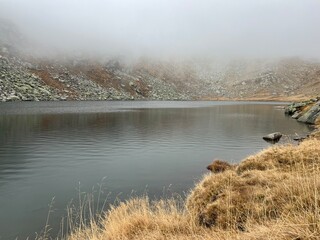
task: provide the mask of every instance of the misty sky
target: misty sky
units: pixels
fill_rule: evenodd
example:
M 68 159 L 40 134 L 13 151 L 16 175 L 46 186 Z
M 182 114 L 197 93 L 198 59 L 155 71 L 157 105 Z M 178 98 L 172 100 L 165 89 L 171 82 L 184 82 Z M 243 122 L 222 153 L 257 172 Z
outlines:
M 110 54 L 139 55 L 174 56 L 251 57 L 296 56 L 315 57 L 320 58 L 320 0 L 315 0 L 0 0 L 0 17 L 9 19 L 16 23 L 28 37 L 36 40 L 40 45 L 61 50 L 76 51 L 86 51 Z

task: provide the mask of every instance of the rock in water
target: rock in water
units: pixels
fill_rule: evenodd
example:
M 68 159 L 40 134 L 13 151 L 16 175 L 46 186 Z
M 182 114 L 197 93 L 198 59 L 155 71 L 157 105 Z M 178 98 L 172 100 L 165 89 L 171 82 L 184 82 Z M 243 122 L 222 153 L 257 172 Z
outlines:
M 264 140 L 266 141 L 275 143 L 279 141 L 282 136 L 283 135 L 279 132 L 274 132 L 276 133 L 271 133 L 263 137 Z

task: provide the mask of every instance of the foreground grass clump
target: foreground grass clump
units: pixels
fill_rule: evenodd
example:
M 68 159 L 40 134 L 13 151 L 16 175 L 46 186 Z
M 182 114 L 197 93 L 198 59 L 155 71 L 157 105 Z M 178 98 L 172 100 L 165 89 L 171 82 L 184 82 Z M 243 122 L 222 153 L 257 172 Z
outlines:
M 132 199 L 113 207 L 98 221 L 92 221 L 90 225 L 84 228 L 75 228 L 67 239 L 89 239 L 93 240 L 108 239 L 171 239 L 175 240 L 190 239 L 308 239 L 320 239 L 320 140 L 314 139 L 307 139 L 299 145 L 274 146 L 244 160 L 238 165 L 215 174 L 207 174 L 192 190 L 186 200 L 174 199 L 151 201 L 146 197 Z

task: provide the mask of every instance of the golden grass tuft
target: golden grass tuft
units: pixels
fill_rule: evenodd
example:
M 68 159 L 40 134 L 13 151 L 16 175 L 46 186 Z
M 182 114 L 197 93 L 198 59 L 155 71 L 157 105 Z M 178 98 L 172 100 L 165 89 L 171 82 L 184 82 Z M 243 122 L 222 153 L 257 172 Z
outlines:
M 166 200 L 162 200 L 151 202 L 146 198 L 136 198 L 121 204 L 117 207 L 112 208 L 108 213 L 105 219 L 104 224 L 105 228 L 108 229 L 108 238 L 113 239 L 118 238 L 120 232 L 120 238 L 126 238 L 133 239 L 137 236 L 141 235 L 141 233 L 150 232 L 156 232 L 161 235 L 170 235 L 188 232 L 187 223 L 187 219 L 184 214 L 179 205 L 179 201 L 174 199 Z
M 205 175 L 203 179 L 193 188 L 185 201 L 181 199 L 171 199 L 152 201 L 146 197 L 134 198 L 113 207 L 97 221 L 93 221 L 85 228 L 74 229 L 67 239 L 72 240 L 79 239 L 102 240 L 157 239 L 189 240 L 194 239 L 289 239 L 319 239 L 320 233 L 320 141 L 316 139 L 308 139 L 298 145 L 274 146 L 244 160 L 239 165 L 218 173 Z
M 267 219 L 273 219 L 279 216 L 279 206 L 274 203 L 274 192 L 278 182 L 282 182 L 288 178 L 288 174 L 280 174 L 273 171 L 260 171 L 254 170 L 240 175 L 235 172 L 229 172 L 224 174 L 207 176 L 201 183 L 196 186 L 190 195 L 187 200 L 187 207 L 191 215 L 196 216 L 197 222 L 201 225 L 208 227 L 217 227 L 223 229 L 230 229 L 244 231 L 247 229 L 246 224 L 248 218 L 254 218 L 257 222 L 261 222 Z
M 311 133 L 311 137 L 316 139 L 320 140 L 320 117 L 318 117 L 315 122 L 315 130 Z
M 212 163 L 207 166 L 207 169 L 211 171 L 213 173 L 218 173 L 223 172 L 227 170 L 232 169 L 233 167 L 232 165 L 224 161 L 218 160 L 214 160 Z
M 198 226 L 194 225 L 192 220 L 181 205 L 182 200 L 174 199 L 170 199 L 154 201 L 150 201 L 146 196 L 142 198 L 134 198 L 122 203 L 115 207 L 112 207 L 98 223 L 95 223 L 89 227 L 81 230 L 77 229 L 68 237 L 69 240 L 88 239 L 96 240 L 109 239 L 133 240 L 146 239 L 175 239 L 179 240 L 186 239 L 208 239 L 210 230 L 204 229 L 201 230 Z M 212 233 L 220 239 L 227 239 L 219 232 L 217 233 Z

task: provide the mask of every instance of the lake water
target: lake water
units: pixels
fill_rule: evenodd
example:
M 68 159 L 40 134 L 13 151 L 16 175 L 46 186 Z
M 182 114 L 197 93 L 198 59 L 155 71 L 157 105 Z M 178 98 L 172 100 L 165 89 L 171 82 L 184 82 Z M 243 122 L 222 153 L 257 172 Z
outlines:
M 132 195 L 139 195 L 147 192 L 152 197 L 160 197 L 175 191 L 183 196 L 206 171 L 206 167 L 213 159 L 218 158 L 234 163 L 270 145 L 262 140 L 263 135 L 277 131 L 288 135 L 309 133 L 309 128 L 284 115 L 284 111 L 278 107 L 281 103 L 212 102 L 211 102 L 25 102 L 21 103 L 0 103 L 0 239 L 24 239 L 28 236 L 34 237 L 35 232 L 40 232 L 45 224 L 50 202 L 55 196 L 50 222 L 52 235 L 56 234 L 62 216 L 66 215 L 66 208 L 71 199 L 77 199 L 79 192 L 97 192 L 99 182 L 103 184 L 102 188 L 104 197 L 108 196 L 107 202 L 114 202 L 115 198 L 125 199 Z

